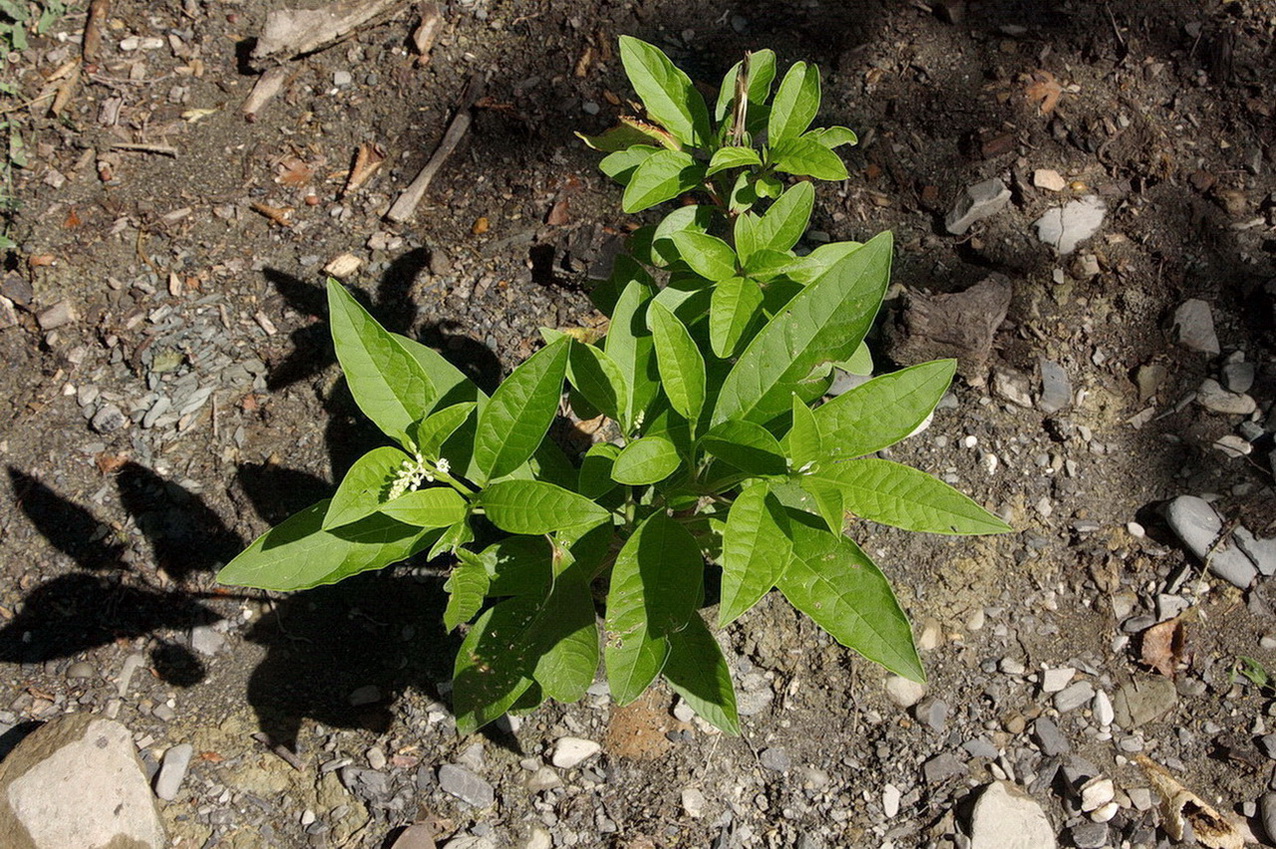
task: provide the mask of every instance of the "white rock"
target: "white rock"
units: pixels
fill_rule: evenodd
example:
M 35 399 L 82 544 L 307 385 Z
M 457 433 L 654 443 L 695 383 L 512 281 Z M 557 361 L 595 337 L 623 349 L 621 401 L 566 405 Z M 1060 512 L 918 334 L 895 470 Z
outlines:
M 682 807 L 691 818 L 700 818 L 703 814 L 707 801 L 702 791 L 694 787 L 685 787 L 681 793 L 681 799 Z
M 1114 800 L 1115 796 L 1115 787 L 1113 782 L 1110 778 L 1096 776 L 1084 783 L 1080 789 L 1080 805 L 1083 812 L 1092 812 Z
M 963 235 L 973 223 L 993 215 L 1005 208 L 1011 198 L 1011 191 L 999 179 L 992 179 L 967 187 L 957 198 L 952 209 L 945 218 L 945 227 L 952 235 Z
M 1043 188 L 1055 192 L 1062 191 L 1067 185 L 1066 180 L 1060 175 L 1058 171 L 1050 169 L 1036 169 L 1033 174 L 1033 185 L 1039 188 Z
M 1220 347 L 1213 322 L 1211 307 L 1207 302 L 1199 299 L 1188 299 L 1176 309 L 1172 324 L 1177 342 L 1189 349 L 1212 355 L 1220 354 Z
M 1120 805 L 1115 801 L 1111 801 L 1097 808 L 1089 814 L 1091 820 L 1098 823 L 1105 823 L 1111 820 L 1120 809 Z
M 889 819 L 894 818 L 899 812 L 902 796 L 901 790 L 892 784 L 888 784 L 883 788 L 882 797 L 882 803 L 885 815 Z
M 885 691 L 889 700 L 900 708 L 908 708 L 913 706 L 925 696 L 927 691 L 926 685 L 897 675 L 889 675 L 885 683 Z
M 1054 829 L 1039 804 L 1015 785 L 1004 781 L 997 781 L 987 786 L 975 804 L 971 816 L 970 849 L 1053 849 L 1056 845 Z
M 1061 256 L 1070 254 L 1080 242 L 1092 236 L 1102 226 L 1107 207 L 1098 196 L 1091 195 L 1072 201 L 1060 208 L 1052 208 L 1034 223 L 1041 241 L 1056 247 Z
M 1043 693 L 1053 693 L 1061 691 L 1071 682 L 1076 673 L 1075 668 L 1067 667 L 1049 668 L 1042 671 L 1041 676 L 1041 688 Z
M 1092 710 L 1095 721 L 1102 727 L 1107 727 L 1111 725 L 1115 718 L 1114 710 L 1110 697 L 1102 690 L 1097 690 L 1092 703 Z
M 167 801 L 175 799 L 181 784 L 184 779 L 194 751 L 192 745 L 188 743 L 183 743 L 171 747 L 165 752 L 155 785 L 155 792 L 158 797 Z
M 519 845 L 519 849 L 552 849 L 553 843 L 551 834 L 543 828 L 535 826 L 529 835 L 523 843 Z
M 556 743 L 551 758 L 551 763 L 556 767 L 561 769 L 574 768 L 584 761 L 598 753 L 601 749 L 600 744 L 586 739 L 574 737 L 562 737 Z

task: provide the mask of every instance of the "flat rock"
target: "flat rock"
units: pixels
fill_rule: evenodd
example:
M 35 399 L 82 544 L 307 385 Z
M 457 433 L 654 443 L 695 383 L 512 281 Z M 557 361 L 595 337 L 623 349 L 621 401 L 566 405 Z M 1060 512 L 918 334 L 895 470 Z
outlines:
M 1062 191 L 1067 185 L 1065 178 L 1060 175 L 1058 171 L 1051 169 L 1036 169 L 1033 173 L 1033 185 L 1039 188 L 1057 192 Z
M 969 186 L 961 192 L 945 219 L 945 226 L 948 232 L 954 235 L 964 235 L 972 224 L 989 217 L 1004 209 L 1011 199 L 1011 192 L 1000 179 L 991 179 Z
M 1102 199 L 1093 194 L 1070 202 L 1060 208 L 1051 208 L 1034 223 L 1040 241 L 1055 246 L 1060 255 L 1069 255 L 1083 241 L 1097 232 L 1105 217 L 1106 207 Z
M 1031 408 L 1033 404 L 1030 392 L 1030 382 L 1027 375 L 1017 370 L 1003 367 L 993 369 L 992 378 L 992 389 L 995 394 L 1004 400 L 1024 408 Z
M 138 758 L 130 731 L 119 723 L 87 713 L 58 716 L 24 738 L 0 764 L 0 823 L 6 849 L 69 849 L 73 847 L 126 847 L 130 849 L 159 849 L 168 843 L 143 766 Z
M 1246 527 L 1238 526 L 1234 531 L 1232 537 L 1238 547 L 1256 566 L 1261 575 L 1270 576 L 1276 573 L 1276 538 L 1258 539 Z
M 1210 411 L 1229 415 L 1250 415 L 1258 408 L 1254 399 L 1249 395 L 1232 392 L 1224 388 L 1216 380 L 1206 378 L 1197 389 L 1196 400 L 1198 404 Z
M 946 752 L 929 759 L 923 765 L 923 777 L 928 784 L 935 784 L 940 783 L 951 777 L 967 774 L 968 769 L 965 763 L 954 754 Z
M 433 828 L 426 822 L 419 822 L 410 826 L 401 833 L 392 845 L 390 849 L 436 849 L 436 845 Z
M 561 769 L 573 768 L 598 753 L 601 749 L 601 744 L 590 740 L 574 737 L 562 737 L 556 743 L 551 758 L 552 765 Z
M 165 752 L 155 784 L 155 792 L 158 797 L 169 802 L 176 798 L 178 791 L 189 767 L 194 752 L 192 744 L 182 743 L 171 747 Z
M 1040 805 L 1030 796 L 1009 782 L 996 781 L 986 787 L 972 809 L 970 828 L 970 849 L 1053 849 L 1056 845 L 1054 829 Z
M 1112 698 L 1115 724 L 1121 728 L 1131 730 L 1160 718 L 1174 708 L 1177 700 L 1177 694 L 1174 683 L 1165 677 L 1139 676 L 1124 683 L 1117 689 Z
M 1094 687 L 1087 681 L 1077 681 L 1054 695 L 1054 707 L 1061 713 L 1069 712 L 1089 703 L 1094 697 Z
M 1044 754 L 1048 756 L 1052 756 L 1064 754 L 1070 751 L 1071 747 L 1069 742 L 1060 731 L 1055 722 L 1046 716 L 1041 716 L 1036 719 L 1033 725 L 1033 735 Z
M 1207 302 L 1199 299 L 1188 299 L 1175 310 L 1172 325 L 1177 343 L 1192 350 L 1212 355 L 1220 354 L 1220 347 L 1213 322 L 1211 307 Z
M 1210 572 L 1242 589 L 1248 588 L 1259 572 L 1253 561 L 1238 546 L 1225 539 L 1216 546 L 1223 523 L 1209 503 L 1196 496 L 1184 495 L 1174 499 L 1165 507 L 1165 517 L 1172 530 L 1194 556 L 1207 564 Z
M 1070 381 L 1066 372 L 1059 363 L 1042 358 L 1039 363 L 1042 385 L 1041 391 L 1037 401 L 1037 408 L 1047 414 L 1053 414 L 1070 405 L 1072 401 L 1072 390 Z
M 887 354 L 899 364 L 912 365 L 939 358 L 955 357 L 958 361 L 958 373 L 975 387 L 985 383 L 987 365 L 995 332 L 1005 319 L 1013 295 L 1013 287 L 1009 278 L 1000 274 L 992 274 L 963 292 L 932 295 L 921 291 L 908 290 L 906 307 L 898 312 L 884 326 Z
M 492 785 L 466 768 L 455 764 L 446 764 L 439 767 L 438 776 L 440 787 L 446 792 L 478 808 L 482 808 L 492 805 L 496 799 Z
M 1224 364 L 1222 371 L 1223 383 L 1229 391 L 1240 394 L 1247 393 L 1253 386 L 1256 375 L 1255 363 L 1241 361 Z
M 1276 843 L 1276 792 L 1268 792 L 1262 796 L 1259 805 L 1260 817 L 1270 843 Z

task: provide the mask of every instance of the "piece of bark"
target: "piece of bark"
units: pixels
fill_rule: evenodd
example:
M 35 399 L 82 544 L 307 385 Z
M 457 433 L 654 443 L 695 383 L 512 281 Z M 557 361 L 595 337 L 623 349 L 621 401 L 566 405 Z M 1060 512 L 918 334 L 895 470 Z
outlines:
M 402 193 L 385 216 L 388 221 L 400 223 L 412 216 L 437 172 L 459 144 L 471 124 L 470 110 L 481 94 L 484 83 L 481 73 L 471 78 L 455 115 L 434 153 L 412 182 Z
M 82 58 L 85 63 L 96 63 L 99 58 L 102 40 L 102 33 L 110 7 L 110 0 L 92 0 L 88 7 L 84 32 L 82 38 Z
M 974 386 L 983 386 L 994 334 L 1005 318 L 1014 291 L 1010 279 L 995 273 L 961 293 L 933 295 L 918 291 L 908 291 L 906 306 L 885 326 L 888 356 L 904 366 L 939 358 L 954 357 L 958 360 L 958 373 Z
M 289 75 L 289 69 L 285 66 L 276 66 L 264 72 L 259 78 L 241 107 L 241 111 L 246 121 L 251 122 L 255 121 L 258 112 L 281 90 Z
M 275 62 L 314 52 L 334 43 L 363 25 L 403 5 L 405 0 L 338 0 L 318 9 L 282 9 L 269 12 L 263 29 L 249 57 L 256 67 L 263 68 Z
M 422 19 L 412 33 L 412 43 L 418 54 L 418 65 L 424 65 L 428 63 L 432 48 L 443 27 L 443 16 L 437 3 L 429 2 L 422 2 L 419 7 Z

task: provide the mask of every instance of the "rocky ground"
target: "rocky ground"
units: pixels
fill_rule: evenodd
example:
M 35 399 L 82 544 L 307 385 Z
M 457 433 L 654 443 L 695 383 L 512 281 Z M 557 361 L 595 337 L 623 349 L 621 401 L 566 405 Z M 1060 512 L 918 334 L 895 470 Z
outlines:
M 88 712 L 123 723 L 42 732 L 61 746 L 100 733 L 106 769 L 150 784 L 130 803 L 143 834 L 155 812 L 175 847 L 428 846 L 427 830 L 445 847 L 1153 847 L 1184 839 L 1215 847 L 1276 838 L 1276 710 L 1263 668 L 1275 670 L 1272 328 L 1276 208 L 1272 109 L 1275 3 L 1084 2 L 515 2 L 463 0 L 447 4 L 427 62 L 411 43 L 421 11 L 396 4 L 331 48 L 283 62 L 278 94 L 246 121 L 241 106 L 260 77 L 249 55 L 273 2 L 96 3 L 86 43 L 86 9 L 74 7 L 5 61 L 9 251 L 0 284 L 0 444 L 12 507 L 0 514 L 0 740 L 7 748 L 53 717 Z M 459 638 L 442 632 L 441 570 L 420 563 L 286 598 L 216 586 L 212 572 L 270 524 L 319 498 L 374 439 L 343 390 L 326 337 L 321 281 L 328 267 L 361 293 L 386 325 L 431 343 L 486 386 L 533 350 L 538 329 L 591 323 L 584 282 L 606 264 L 630 218 L 571 131 L 605 129 L 629 95 L 612 45 L 625 32 L 659 44 L 708 84 L 750 47 L 823 67 L 826 119 L 859 131 L 846 184 L 824 190 L 806 244 L 896 232 L 895 290 L 873 346 L 882 367 L 957 352 L 962 374 L 927 430 L 892 453 L 952 482 L 1013 522 L 1017 534 L 977 540 L 918 538 L 870 526 L 855 531 L 891 578 L 914 622 L 931 681 L 924 690 L 885 676 L 772 598 L 720 636 L 736 666 L 744 735 L 724 738 L 662 691 L 618 710 L 600 682 L 587 698 L 459 739 L 448 708 L 448 671 Z M 435 149 L 475 72 L 486 78 L 470 130 L 406 222 L 386 221 L 391 204 Z M 44 760 L 21 749 L 0 765 L 0 786 L 17 787 Z M 62 780 L 90 787 L 90 759 Z M 383 156 L 379 169 L 353 189 L 349 177 Z

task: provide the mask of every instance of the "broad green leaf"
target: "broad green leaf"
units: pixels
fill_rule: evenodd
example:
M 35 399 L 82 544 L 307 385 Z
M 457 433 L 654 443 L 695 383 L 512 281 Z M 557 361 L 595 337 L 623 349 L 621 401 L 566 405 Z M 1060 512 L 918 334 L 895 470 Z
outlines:
M 434 388 L 434 410 L 464 402 L 476 401 L 481 402 L 486 400 L 487 396 L 464 374 L 449 362 L 437 351 L 411 338 L 397 334 L 391 334 L 400 345 L 405 350 L 415 359 Z
M 873 453 L 894 444 L 913 433 L 931 414 L 951 382 L 957 362 L 950 359 L 924 363 L 871 379 L 817 408 L 813 414 L 825 439 L 827 456 L 832 459 L 848 459 Z
M 359 520 L 379 510 L 387 501 L 392 482 L 405 463 L 411 462 L 411 458 L 400 449 L 388 446 L 373 449 L 356 460 L 347 472 L 330 502 L 322 527 L 328 530 Z
M 776 199 L 780 197 L 784 190 L 784 183 L 778 178 L 768 174 L 763 174 L 757 178 L 754 184 L 754 190 L 759 198 L 767 198 Z
M 281 591 L 299 590 L 336 582 L 359 572 L 379 568 L 405 559 L 425 548 L 437 534 L 375 514 L 332 531 L 324 531 L 321 526 L 330 502 L 324 500 L 294 515 L 261 536 L 220 571 L 217 577 L 219 583 Z
M 846 359 L 855 351 L 875 318 L 888 282 L 892 247 L 891 234 L 883 233 L 864 245 L 794 297 L 753 339 L 724 381 L 713 414 L 712 423 L 741 418 L 762 424 L 790 409 L 790 395 L 799 389 L 818 364 Z
M 558 409 L 569 351 L 568 338 L 563 338 L 539 351 L 515 369 L 501 384 L 480 414 L 474 440 L 474 460 L 484 482 L 510 473 L 527 461 L 541 443 Z
M 662 673 L 670 687 L 684 699 L 697 715 L 726 734 L 739 735 L 739 723 L 735 695 L 729 666 L 717 642 L 698 614 L 690 617 L 686 628 L 669 636 L 670 652 Z
M 924 682 L 925 675 L 913 641 L 910 626 L 886 578 L 872 561 L 848 538 L 830 533 L 811 522 L 806 513 L 790 513 L 794 555 L 777 584 L 787 599 L 839 642 L 893 672 L 915 681 Z
M 845 509 L 863 518 L 911 531 L 958 535 L 1003 533 L 1013 530 L 1010 526 L 949 485 L 915 468 L 876 458 L 865 458 L 824 464 L 811 472 L 811 476 L 835 484 L 841 491 Z
M 756 318 L 760 315 L 763 298 L 762 290 L 753 280 L 740 277 L 733 277 L 720 281 L 713 290 L 710 311 L 709 329 L 711 346 L 715 355 L 723 359 L 733 357 Z
M 331 330 L 337 355 L 353 397 L 362 412 L 384 432 L 402 444 L 409 443 L 406 434 L 410 425 L 424 417 L 437 394 L 428 376 L 414 357 L 361 306 L 339 282 L 330 278 L 327 287 Z
M 768 142 L 773 148 L 787 140 L 796 138 L 806 131 L 819 109 L 821 98 L 821 88 L 818 68 L 798 61 L 789 69 L 776 92 L 768 124 Z
M 814 204 L 814 187 L 808 182 L 799 182 L 787 190 L 770 206 L 765 214 L 742 225 L 737 218 L 735 236 L 737 249 L 746 264 L 754 252 L 765 249 L 783 253 L 791 250 L 804 233 L 809 223 Z
M 757 177 L 751 172 L 742 172 L 737 175 L 729 195 L 728 204 L 730 212 L 738 216 L 744 214 L 758 201 L 760 197 L 756 191 L 756 185 Z M 739 245 L 737 239 L 737 250 Z
M 830 532 L 838 535 L 842 534 L 846 520 L 846 507 L 842 488 L 837 483 L 814 474 L 803 474 L 798 479 L 798 485 L 810 496 L 810 503 L 801 505 L 805 509 L 814 509 L 822 519 Z
M 744 265 L 744 271 L 745 275 L 759 282 L 770 281 L 779 276 L 785 275 L 796 265 L 803 261 L 790 251 L 782 252 L 764 248 L 755 250 Z
M 426 489 L 407 492 L 383 505 L 380 512 L 406 524 L 426 528 L 445 528 L 464 520 L 467 513 L 467 502 L 453 489 L 445 485 Z
M 453 678 L 453 706 L 458 732 L 463 735 L 471 733 L 507 712 L 533 684 L 531 674 L 535 660 L 533 647 L 528 645 L 525 636 L 537 613 L 537 604 L 527 599 L 515 598 L 500 603 L 484 612 L 467 634 L 456 656 Z
M 474 541 L 474 534 L 467 515 L 459 521 L 448 527 L 438 537 L 429 551 L 427 557 L 432 560 L 446 553 L 453 553 L 459 550 L 463 546 Z
M 641 164 L 662 148 L 640 144 L 607 155 L 599 163 L 599 167 L 602 172 L 623 186 L 628 186 L 632 180 L 634 173 Z
M 771 148 L 770 156 L 775 170 L 799 176 L 809 176 L 816 179 L 834 181 L 847 179 L 849 175 L 844 163 L 836 153 L 817 141 L 805 138 L 791 138 Z
M 570 347 L 567 374 L 569 380 L 590 404 L 613 420 L 621 421 L 629 401 L 629 388 L 624 373 L 605 351 L 595 346 L 572 340 Z
M 438 410 L 410 429 L 409 434 L 421 455 L 436 461 L 444 444 L 461 426 L 469 417 L 478 404 L 472 401 L 452 405 Z
M 539 652 L 532 674 L 548 696 L 565 704 L 581 699 L 594 680 L 600 658 L 599 637 L 591 591 L 587 581 L 576 576 L 564 576 L 557 581 L 529 633 L 529 639 Z
M 684 230 L 672 233 L 670 238 L 677 248 L 680 257 L 696 274 L 715 282 L 729 278 L 736 274 L 736 254 L 726 242 L 711 235 Z
M 696 274 L 687 272 L 674 272 L 670 277 L 665 287 L 656 295 L 655 300 L 671 311 L 688 327 L 694 325 L 710 308 L 714 286 L 713 282 Z
M 706 376 L 704 360 L 685 325 L 668 308 L 658 303 L 652 303 L 648 311 L 648 318 L 654 341 L 661 384 L 673 407 L 693 425 L 699 417 L 706 395 Z
M 578 492 L 585 497 L 596 500 L 610 492 L 617 485 L 611 474 L 615 461 L 621 450 L 619 446 L 608 443 L 598 443 L 590 447 L 582 461 L 579 474 Z
M 615 459 L 611 472 L 612 479 L 624 485 L 642 485 L 653 484 L 665 479 L 677 469 L 681 461 L 675 446 L 668 440 L 658 436 L 647 436 L 628 443 Z
M 549 540 L 543 535 L 531 536 L 510 536 L 484 549 L 481 555 L 489 565 L 491 580 L 488 595 L 494 597 L 512 596 L 533 598 L 540 602 L 548 593 L 553 580 L 552 571 L 553 548 Z
M 792 399 L 792 421 L 790 429 L 783 439 L 783 446 L 787 456 L 791 461 L 795 471 L 803 471 L 808 464 L 814 464 L 824 456 L 822 435 L 817 420 L 810 408 L 795 395 Z
M 633 430 L 635 417 L 647 409 L 660 388 L 652 335 L 647 326 L 647 305 L 653 296 L 653 288 L 640 279 L 633 279 L 626 285 L 614 309 L 604 349 L 620 369 L 630 389 L 629 405 L 621 419 L 622 428 L 627 433 Z
M 635 145 L 654 145 L 669 149 L 681 149 L 680 143 L 662 128 L 635 118 L 622 115 L 618 124 L 598 136 L 589 136 L 578 132 L 574 133 L 590 148 L 608 153 L 626 150 Z
M 705 166 L 697 163 L 689 154 L 680 151 L 660 150 L 646 157 L 631 174 L 622 197 L 622 209 L 628 213 L 635 213 L 671 199 L 698 186 L 704 180 Z
M 605 657 L 612 694 L 618 704 L 627 704 L 639 696 L 662 670 L 669 652 L 668 635 L 683 628 L 695 613 L 702 595 L 703 563 L 695 538 L 678 523 L 662 512 L 656 512 L 646 519 L 626 542 L 613 565 L 607 604 Z
M 730 508 L 723 536 L 721 557 L 722 573 L 721 598 L 718 617 L 719 627 L 724 627 L 750 609 L 774 587 L 788 565 L 792 549 L 787 512 L 779 500 L 770 493 L 767 483 L 755 483 L 742 491 Z
M 610 513 L 589 499 L 553 484 L 535 480 L 510 480 L 489 484 L 478 497 L 476 504 L 484 509 L 488 518 L 500 529 L 517 534 L 543 534 L 570 527 L 594 525 L 607 520 Z
M 863 246 L 860 242 L 833 242 L 819 246 L 806 256 L 796 259 L 784 272 L 787 277 L 801 284 L 808 284 L 819 278 L 832 267 Z
M 858 143 L 857 135 L 849 128 L 838 126 L 814 129 L 804 134 L 802 138 L 813 140 L 832 150 L 840 146 L 849 144 L 854 145 Z
M 783 475 L 786 471 L 786 460 L 779 441 L 768 431 L 756 423 L 740 420 L 730 420 L 717 424 L 700 438 L 699 445 L 706 451 L 751 475 Z
M 465 549 L 458 549 L 456 553 L 460 562 L 453 568 L 443 588 L 449 593 L 449 598 L 443 617 L 445 629 L 450 632 L 461 624 L 470 620 L 478 613 L 487 594 L 489 583 L 489 577 L 481 556 Z
M 776 72 L 775 54 L 770 48 L 749 53 L 749 64 L 747 84 L 747 97 L 751 104 L 762 104 L 767 100 Z M 744 62 L 737 62 L 724 76 L 714 113 L 714 121 L 721 122 L 728 115 L 734 104 L 736 80 Z
M 630 36 L 620 36 L 620 54 L 627 76 L 647 110 L 648 115 L 683 143 L 697 147 L 704 147 L 710 138 L 708 113 L 704 100 L 687 75 L 673 64 L 664 53 L 654 46 Z
M 871 375 L 874 367 L 871 352 L 865 343 L 862 341 L 850 359 L 837 365 L 851 374 L 867 377 Z
M 706 233 L 714 217 L 710 206 L 695 204 L 677 208 L 669 213 L 656 227 L 652 239 L 652 252 L 660 267 L 679 261 L 681 257 L 676 246 L 670 238 L 674 233 L 684 231 L 699 233 Z
M 760 155 L 754 149 L 746 147 L 729 146 L 720 148 L 711 158 L 706 174 L 709 177 L 727 169 L 741 167 L 760 166 L 762 163 Z

